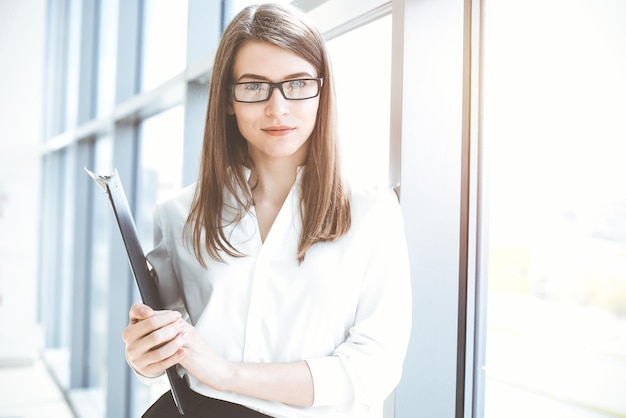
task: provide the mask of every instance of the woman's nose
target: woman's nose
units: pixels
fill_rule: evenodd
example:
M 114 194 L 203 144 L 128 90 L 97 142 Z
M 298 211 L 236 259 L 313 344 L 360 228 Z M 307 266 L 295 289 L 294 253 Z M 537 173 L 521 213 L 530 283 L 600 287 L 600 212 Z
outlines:
M 281 91 L 277 88 L 274 88 L 267 102 L 266 107 L 266 114 L 271 117 L 282 116 L 286 116 L 289 112 L 289 100 L 285 99 Z

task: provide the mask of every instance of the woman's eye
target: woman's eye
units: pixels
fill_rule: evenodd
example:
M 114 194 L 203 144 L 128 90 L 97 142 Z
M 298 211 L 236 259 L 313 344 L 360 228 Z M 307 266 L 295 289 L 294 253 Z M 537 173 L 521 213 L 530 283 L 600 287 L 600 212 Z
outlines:
M 305 87 L 306 83 L 306 81 L 304 80 L 293 80 L 289 82 L 289 87 L 293 89 L 295 89 Z
M 257 91 L 261 89 L 261 84 L 259 83 L 247 83 L 246 86 L 246 90 L 255 91 Z

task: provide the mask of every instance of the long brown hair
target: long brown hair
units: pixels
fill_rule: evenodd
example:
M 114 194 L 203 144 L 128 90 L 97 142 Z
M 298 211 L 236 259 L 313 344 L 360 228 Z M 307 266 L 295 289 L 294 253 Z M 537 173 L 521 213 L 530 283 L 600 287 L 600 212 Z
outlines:
M 320 95 L 316 124 L 309 139 L 309 148 L 301 183 L 301 206 L 302 227 L 297 250 L 297 260 L 302 262 L 308 249 L 317 242 L 335 240 L 348 231 L 351 222 L 348 192 L 341 175 L 337 134 L 335 102 L 333 82 L 329 60 L 322 35 L 308 20 L 307 16 L 293 7 L 271 4 L 247 7 L 236 16 L 224 31 L 216 53 L 209 91 L 209 97 L 198 181 L 189 215 L 184 230 L 191 233 L 194 255 L 204 267 L 203 248 L 214 260 L 223 260 L 220 251 L 234 257 L 244 255 L 229 242 L 223 228 L 224 224 L 240 221 L 253 204 L 252 195 L 247 185 L 244 167 L 247 163 L 247 143 L 239 131 L 234 116 L 227 111 L 231 98 L 230 86 L 234 59 L 240 47 L 249 40 L 264 41 L 291 51 L 311 63 L 324 80 Z M 239 207 L 233 219 L 223 219 L 224 192 L 234 196 Z

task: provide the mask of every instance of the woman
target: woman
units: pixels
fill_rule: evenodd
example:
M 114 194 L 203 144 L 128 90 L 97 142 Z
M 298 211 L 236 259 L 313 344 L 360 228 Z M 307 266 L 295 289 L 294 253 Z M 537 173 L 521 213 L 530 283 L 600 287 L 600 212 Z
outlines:
M 335 118 L 333 80 L 323 38 L 300 11 L 276 4 L 248 7 L 238 14 L 225 31 L 215 57 L 198 182 L 155 208 L 155 247 L 147 257 L 157 273 L 161 296 L 169 310 L 155 311 L 139 303 L 130 308 L 130 323 L 123 333 L 127 362 L 147 382 L 175 364 L 185 373 L 191 389 L 204 403 L 196 416 L 211 416 L 212 399 L 224 400 L 275 417 L 382 417 L 382 403 L 399 381 L 410 331 L 410 279 L 401 215 L 395 195 L 390 190 L 348 191 L 340 170 Z

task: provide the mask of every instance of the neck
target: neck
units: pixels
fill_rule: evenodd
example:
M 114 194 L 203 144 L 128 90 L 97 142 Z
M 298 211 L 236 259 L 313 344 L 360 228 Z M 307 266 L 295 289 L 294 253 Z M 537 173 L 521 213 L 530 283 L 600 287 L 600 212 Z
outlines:
M 298 166 L 291 161 L 286 162 L 275 162 L 272 164 L 265 164 L 264 162 L 256 163 L 252 166 L 249 182 L 255 201 L 257 204 L 263 201 L 268 203 L 281 204 L 289 193 L 295 181 L 297 173 Z

